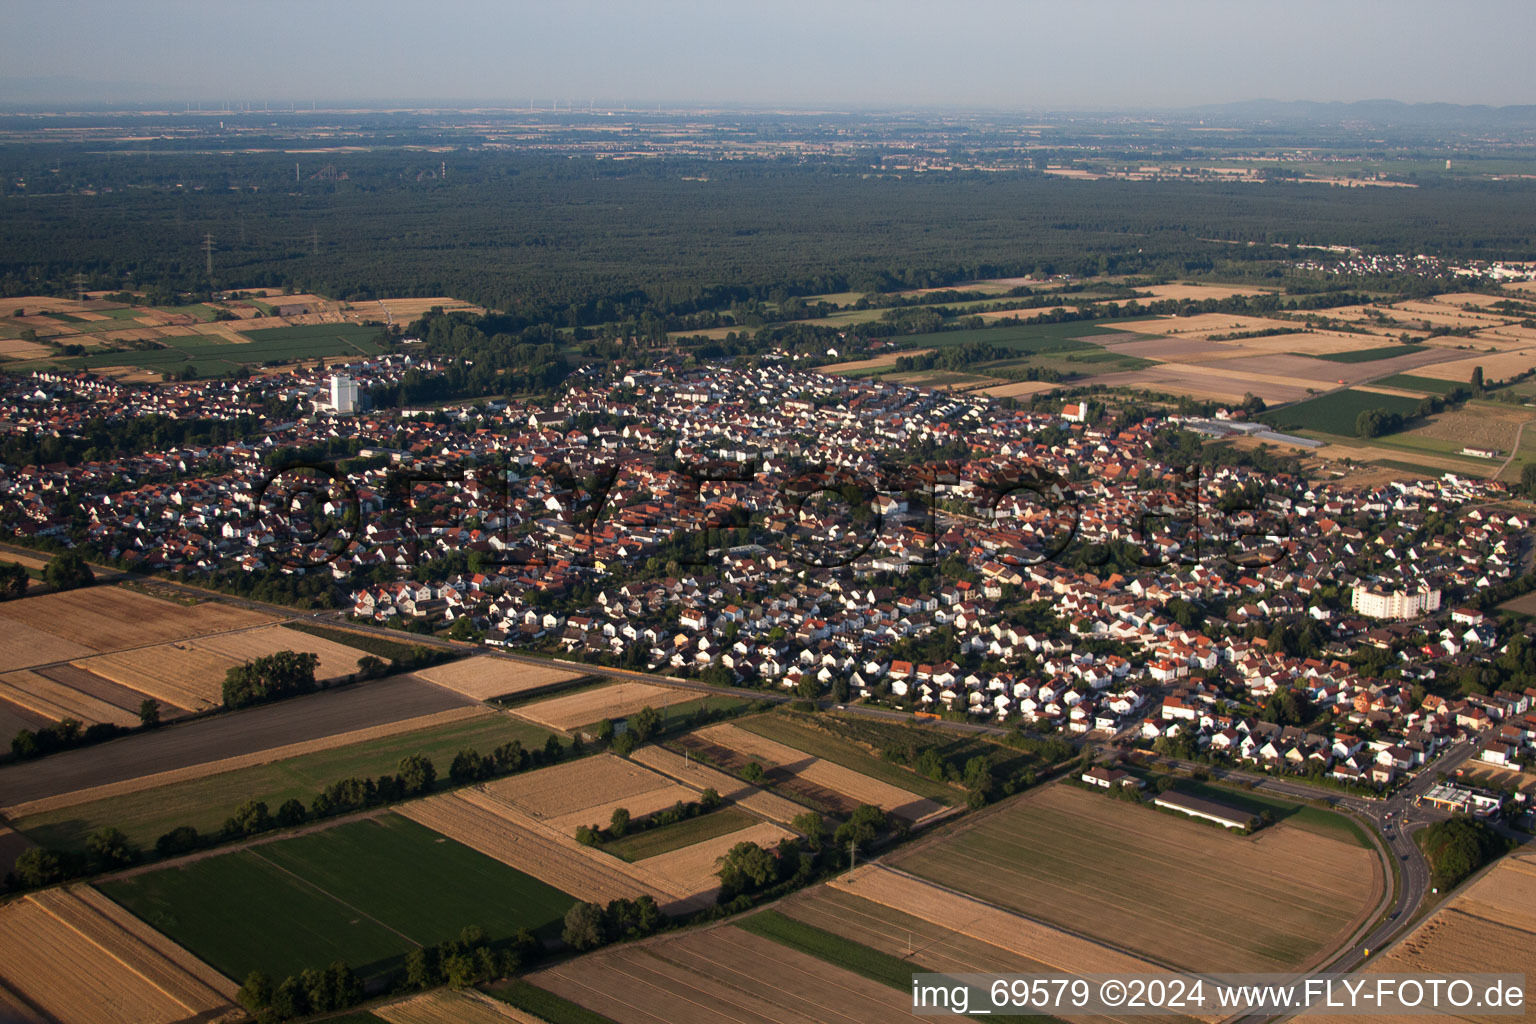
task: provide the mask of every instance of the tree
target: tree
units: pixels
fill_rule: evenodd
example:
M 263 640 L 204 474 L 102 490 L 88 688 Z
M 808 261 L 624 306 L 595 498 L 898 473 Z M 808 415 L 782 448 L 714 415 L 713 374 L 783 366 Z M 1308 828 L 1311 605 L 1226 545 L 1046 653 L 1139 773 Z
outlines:
M 189 825 L 183 825 L 172 829 L 158 838 L 156 842 L 156 853 L 163 858 L 178 855 L 195 849 L 199 844 L 200 836 L 196 828 Z
M 450 780 L 456 784 L 460 784 L 478 779 L 481 773 L 481 759 L 476 751 L 469 749 L 461 749 L 455 756 L 450 766 Z
M 129 841 L 125 833 L 112 825 L 97 830 L 88 837 L 85 843 L 86 852 L 94 868 L 102 870 L 132 863 L 138 858 L 138 851 Z
M 1505 843 L 1488 824 L 1464 816 L 1460 816 L 1428 826 L 1423 832 L 1423 847 L 1439 886 L 1443 888 L 1453 887 L 1503 850 Z
M 812 849 L 820 849 L 826 833 L 825 824 L 820 813 L 813 811 L 807 811 L 795 816 L 790 823 L 791 827 L 805 835 L 809 844 Z
M 43 847 L 34 847 L 22 852 L 15 861 L 14 872 L 17 879 L 23 887 L 38 887 L 48 885 L 58 881 L 63 878 L 63 868 L 60 856 L 55 852 Z
M 595 903 L 578 902 L 569 909 L 565 916 L 562 934 L 563 940 L 578 951 L 583 951 L 603 944 L 606 939 L 604 909 Z
M 154 728 L 160 724 L 160 712 L 159 703 L 153 699 L 147 698 L 140 703 L 138 714 L 143 728 Z
M 1528 463 L 1521 469 L 1521 486 L 1528 496 L 1536 496 L 1536 463 Z
M 722 799 L 717 790 L 712 787 L 708 787 L 701 792 L 699 802 L 701 808 L 706 811 L 710 811 L 720 806 Z
M 0 600 L 9 600 L 25 596 L 30 583 L 30 578 L 25 568 L 18 563 L 6 562 L 0 564 Z
M 1470 383 L 1472 388 L 1477 391 L 1483 390 L 1484 386 L 1484 372 L 1482 366 L 1476 366 L 1473 370 L 1470 379 Z
M 364 678 L 373 678 L 384 674 L 388 667 L 386 662 L 379 658 L 372 655 L 365 655 L 357 660 L 358 675 Z
M 272 823 L 267 805 L 264 801 L 246 800 L 224 823 L 224 832 L 230 836 L 253 835 L 272 828 Z
M 637 742 L 644 742 L 659 731 L 662 723 L 662 714 L 653 707 L 647 706 L 630 715 L 628 722 L 628 730 L 635 735 Z
M 609 827 L 609 831 L 614 838 L 621 838 L 626 834 L 630 825 L 631 815 L 627 808 L 619 807 L 612 812 Z
M 772 883 L 777 877 L 777 864 L 770 852 L 755 843 L 743 841 L 732 847 L 721 859 L 717 874 L 722 884 L 719 901 L 724 903 L 740 894 L 755 891 Z
M 441 980 L 441 971 L 439 966 L 437 949 L 433 947 L 418 947 L 408 954 L 405 966 L 406 983 L 410 988 L 424 989 L 436 986 Z
M 435 783 L 436 776 L 434 764 L 423 754 L 406 755 L 399 763 L 399 774 L 407 794 L 414 795 L 430 792 Z
M 761 764 L 755 761 L 751 761 L 741 769 L 740 774 L 743 779 L 753 784 L 759 784 L 765 779 L 765 772 Z
M 289 798 L 279 808 L 276 815 L 276 822 L 281 827 L 292 827 L 303 823 L 308 818 L 308 813 L 303 803 L 297 799 Z
M 43 571 L 45 582 L 61 591 L 86 586 L 94 581 L 94 573 L 77 552 L 69 551 L 53 557 Z
M 314 653 L 283 650 L 228 669 L 223 685 L 223 696 L 226 707 L 240 707 L 311 691 L 316 688 L 314 672 L 318 664 L 318 656 Z
M 248 1010 L 254 1013 L 270 1006 L 273 997 L 274 989 L 271 977 L 261 970 L 253 970 L 246 977 L 237 994 L 237 1001 Z

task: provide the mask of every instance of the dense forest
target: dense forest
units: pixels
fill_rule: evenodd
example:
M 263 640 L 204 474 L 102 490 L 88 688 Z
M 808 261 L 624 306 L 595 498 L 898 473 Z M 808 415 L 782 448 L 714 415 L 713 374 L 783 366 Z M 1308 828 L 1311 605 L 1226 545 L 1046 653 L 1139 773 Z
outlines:
M 293 157 L 280 153 L 98 152 L 71 146 L 0 146 L 0 294 L 71 293 L 78 272 L 92 289 L 163 287 L 206 291 L 203 236 L 214 236 L 214 287 L 284 286 L 344 298 L 448 294 L 508 312 L 508 331 L 546 322 L 592 325 L 647 313 L 673 315 L 796 294 L 937 286 L 979 277 L 1032 273 L 1258 274 L 1285 249 L 1229 243 L 1343 243 L 1383 252 L 1426 252 L 1453 258 L 1536 258 L 1536 183 L 1508 181 L 1387 189 L 1303 185 L 1061 180 L 1029 172 L 869 175 L 845 163 L 810 164 L 771 160 L 713 161 L 671 157 L 629 161 L 463 149 L 444 154 L 388 149 L 328 155 L 338 174 L 294 179 Z

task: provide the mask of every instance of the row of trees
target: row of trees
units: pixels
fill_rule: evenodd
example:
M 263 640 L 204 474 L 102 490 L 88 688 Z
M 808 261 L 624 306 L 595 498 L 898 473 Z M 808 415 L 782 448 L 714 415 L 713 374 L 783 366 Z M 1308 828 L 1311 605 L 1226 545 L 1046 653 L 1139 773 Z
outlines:
M 632 818 L 630 811 L 624 807 L 615 808 L 606 829 L 596 824 L 579 826 L 574 837 L 584 845 L 595 846 L 604 842 L 678 823 L 710 812 L 722 806 L 722 798 L 714 788 L 706 788 L 701 794 L 699 800 L 688 802 L 678 801 L 670 808 L 663 809 L 637 819 Z

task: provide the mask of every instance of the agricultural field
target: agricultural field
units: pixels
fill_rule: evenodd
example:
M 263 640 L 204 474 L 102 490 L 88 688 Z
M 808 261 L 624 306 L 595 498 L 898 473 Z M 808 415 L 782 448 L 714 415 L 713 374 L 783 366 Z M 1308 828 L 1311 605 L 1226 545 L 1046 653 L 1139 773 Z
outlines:
M 146 693 L 125 688 L 72 664 L 19 670 L 0 674 L 0 697 L 6 706 L 22 709 L 32 721 L 44 724 L 72 717 L 85 724 L 106 723 L 130 727 L 139 725 L 138 709 Z M 15 728 L 8 733 L 0 731 L 0 738 L 16 734 Z M 37 728 L 30 723 L 20 727 Z
M 119 877 L 100 886 L 104 893 L 232 978 L 259 969 L 279 978 L 341 959 L 367 979 L 397 965 L 411 949 L 455 938 L 465 926 L 479 924 L 493 941 L 508 940 L 522 927 L 546 936 L 555 934 L 574 897 L 396 814 L 383 814 L 287 839 L 255 844 L 231 853 L 186 861 L 171 867 Z M 256 906 L 277 911 L 253 914 Z
M 187 606 L 155 598 L 122 587 L 96 586 L 0 603 L 0 620 L 27 626 L 98 653 L 146 646 L 271 623 L 272 616 L 212 601 Z M 51 656 L 27 662 L 31 665 L 66 659 Z
M 759 823 L 759 819 L 733 807 L 723 807 L 714 811 L 668 825 L 633 832 L 621 838 L 607 841 L 601 846 L 604 852 L 630 862 L 639 861 L 665 854 L 742 830 Z M 599 819 L 594 823 L 607 824 Z
M 1230 835 L 1214 827 L 1059 784 L 1034 791 L 944 836 L 892 855 L 891 865 L 993 904 L 1171 966 L 1199 970 L 1277 972 L 1313 964 L 1340 945 L 1374 909 L 1385 887 L 1374 855 L 1358 843 L 1287 824 L 1277 824 L 1248 837 Z M 1221 871 L 1202 871 L 1191 866 L 1220 864 Z M 1301 875 L 1291 869 L 1303 862 L 1309 869 Z
M 117 1024 L 128 1020 L 149 1024 L 240 1015 L 233 1003 L 237 985 L 88 886 L 46 890 L 11 902 L 0 908 L 0 1019 L 27 1021 L 38 1018 L 19 1013 L 14 1017 L 7 1012 L 7 990 L 20 996 L 56 1020 L 82 1024 Z
M 377 342 L 379 328 L 352 324 L 315 324 L 308 325 L 222 332 L 218 335 L 189 332 L 155 339 L 163 348 L 95 352 L 59 360 L 61 366 L 102 372 L 111 368 L 127 368 L 154 372 L 179 372 L 187 365 L 194 367 L 198 377 L 218 376 L 245 367 L 337 356 L 349 359 L 377 355 L 383 351 Z
M 647 766 L 670 777 L 697 794 L 712 787 L 723 799 L 770 821 L 787 824 L 806 810 L 807 806 L 748 783 L 734 776 L 657 745 L 646 745 L 635 750 L 630 756 L 633 761 Z
M 527 982 L 622 1024 L 717 1024 L 721 1021 L 750 1021 L 754 1024 L 796 1024 L 834 1019 L 843 1024 L 883 1024 L 909 1016 L 911 994 L 728 924 L 690 931 L 642 944 L 627 944 L 607 949 L 528 975 Z
M 1510 854 L 1454 896 L 1395 944 L 1374 955 L 1362 972 L 1367 981 L 1372 974 L 1445 975 L 1464 973 L 1521 973 L 1529 977 L 1536 971 L 1536 856 L 1522 852 Z M 1365 1024 L 1380 1017 L 1308 1014 L 1305 1019 L 1323 1024 Z M 1460 1019 L 1491 1024 L 1510 1018 L 1490 1015 L 1464 1014 Z
M 1423 351 L 1426 346 L 1413 344 L 1399 344 L 1394 345 L 1335 352 L 1315 355 L 1315 358 L 1341 363 L 1353 363 L 1372 362 Z
M 581 679 L 586 674 L 580 670 L 551 665 L 547 667 L 512 661 L 488 655 L 481 655 L 421 670 L 415 673 L 420 678 L 478 700 L 529 693 Z
M 492 999 L 473 989 L 456 990 L 438 989 L 375 1008 L 372 1012 L 373 1018 L 390 1024 L 542 1024 L 539 1020 L 505 1003 Z
M 344 777 L 372 777 L 396 771 L 402 757 L 420 753 L 433 761 L 441 777 L 457 750 L 468 748 L 486 752 L 515 738 L 528 746 L 542 747 L 546 733 L 508 716 L 490 714 L 475 706 L 408 718 L 383 725 L 339 732 L 322 738 L 284 746 L 245 758 L 222 759 L 181 773 L 160 773 L 135 790 L 122 783 L 8 810 L 13 825 L 39 844 L 61 849 L 81 850 L 89 833 L 108 824 L 122 829 L 131 841 L 148 849 L 158 837 L 181 825 L 192 825 L 202 832 L 216 831 L 232 811 L 247 799 L 263 800 L 274 810 L 288 799 L 299 799 L 307 805 L 323 788 Z
M 681 896 L 661 886 L 649 873 L 591 848 L 472 787 L 401 805 L 401 814 L 438 833 L 516 869 L 539 878 L 581 900 L 601 903 L 650 895 L 664 910 Z
M 890 786 L 940 804 L 949 805 L 958 802 L 959 792 L 946 783 L 935 781 L 908 769 L 881 759 L 870 748 L 883 741 L 895 740 L 948 745 L 976 754 L 997 752 L 1003 749 L 983 741 L 957 740 L 952 736 L 914 727 L 888 726 L 883 723 L 857 722 L 847 717 L 830 719 L 838 724 L 836 732 L 795 715 L 779 713 L 752 716 L 738 723 L 742 729 L 763 738 L 780 743 Z
M 1419 403 L 1415 399 L 1346 389 L 1295 404 L 1282 409 L 1260 415 L 1258 419 L 1282 431 L 1300 429 L 1351 437 L 1356 436 L 1356 420 L 1361 412 L 1378 408 L 1404 415 L 1412 415 Z
M 606 826 L 614 809 L 625 806 L 635 819 L 669 807 L 680 801 L 686 803 L 697 799 L 697 793 L 650 769 L 605 752 L 493 781 L 483 786 L 487 794 L 563 834 L 573 836 L 578 826 L 595 824 Z
M 742 726 L 727 723 L 699 730 L 690 736 L 756 762 L 766 770 L 768 779 L 778 788 L 793 791 L 801 784 L 809 790 L 804 794 L 817 804 L 832 804 L 837 813 L 848 813 L 862 804 L 872 804 L 917 826 L 923 825 L 948 812 L 947 806 L 934 800 L 915 796 L 910 790 L 870 777 L 836 762 L 823 759 Z
M 559 695 L 520 705 L 516 709 L 516 714 L 536 723 L 567 732 L 595 724 L 605 718 L 621 719 L 648 706 L 659 710 L 667 707 L 692 702 L 699 698 L 699 693 L 682 688 L 627 681 L 620 681 L 611 684 L 585 688 L 567 695 Z
M 1018 355 L 1052 352 L 1088 351 L 1102 347 L 1097 343 L 1125 339 L 1122 330 L 1104 327 L 1089 321 L 1047 324 L 1023 324 L 1015 326 L 980 328 L 901 336 L 896 341 L 904 355 L 911 355 L 914 349 L 939 349 L 980 342 L 1007 349 Z

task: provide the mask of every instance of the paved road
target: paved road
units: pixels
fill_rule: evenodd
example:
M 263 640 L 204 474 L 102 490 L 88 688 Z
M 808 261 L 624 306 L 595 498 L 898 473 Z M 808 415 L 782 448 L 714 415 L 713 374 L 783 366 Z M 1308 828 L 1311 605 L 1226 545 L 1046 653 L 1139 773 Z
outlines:
M 353 685 L 261 706 L 163 726 L 159 729 L 0 768 L 0 805 L 6 806 L 273 748 L 418 717 L 474 703 L 471 699 L 407 674 Z

